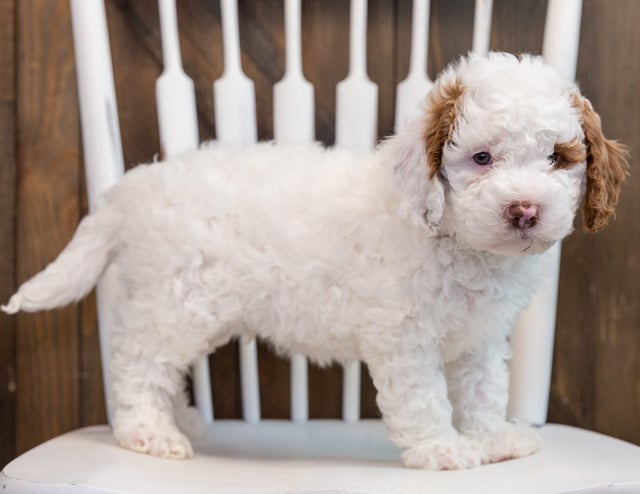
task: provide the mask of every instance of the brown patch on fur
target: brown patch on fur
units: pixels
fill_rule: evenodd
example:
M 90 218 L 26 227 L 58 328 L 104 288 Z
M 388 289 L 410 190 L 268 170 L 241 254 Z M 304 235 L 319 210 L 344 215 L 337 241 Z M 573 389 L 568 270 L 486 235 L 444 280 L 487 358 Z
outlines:
M 615 215 L 615 208 L 618 202 L 621 187 L 628 174 L 628 158 L 629 154 L 626 146 L 611 140 L 607 140 L 602 133 L 600 117 L 594 110 L 590 102 L 576 93 L 573 98 L 573 105 L 582 112 L 582 124 L 585 136 L 585 143 L 587 147 L 587 174 L 586 193 L 583 208 L 585 230 L 592 232 L 599 231 L 607 225 L 609 218 Z
M 437 83 L 430 92 L 428 96 L 425 132 L 424 137 L 429 175 L 431 179 L 437 175 L 441 175 L 443 146 L 450 142 L 459 110 L 459 101 L 464 91 L 464 87 L 460 80 L 456 79 L 453 83 Z
M 554 146 L 554 151 L 558 157 L 554 167 L 560 169 L 566 169 L 583 162 L 587 159 L 587 148 L 585 144 L 578 139 L 565 143 L 559 143 Z

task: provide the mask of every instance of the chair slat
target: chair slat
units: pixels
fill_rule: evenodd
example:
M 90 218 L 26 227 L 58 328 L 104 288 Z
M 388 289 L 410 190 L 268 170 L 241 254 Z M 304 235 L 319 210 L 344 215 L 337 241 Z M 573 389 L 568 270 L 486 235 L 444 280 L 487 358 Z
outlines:
M 286 61 L 284 78 L 274 85 L 274 137 L 277 142 L 287 144 L 298 144 L 311 142 L 315 139 L 314 102 L 314 89 L 310 82 L 305 79 L 302 68 L 301 41 L 301 9 L 300 0 L 285 0 L 285 53 Z M 307 359 L 301 355 L 293 355 L 291 359 L 290 381 L 291 393 L 291 419 L 295 422 L 304 422 L 308 420 L 308 367 Z
M 476 0 L 475 5 L 472 52 L 483 55 L 488 53 L 490 45 L 490 38 L 492 18 L 492 12 L 493 0 Z
M 221 6 L 223 37 L 224 71 L 221 77 L 214 82 L 214 104 L 217 139 L 222 142 L 250 144 L 257 141 L 257 128 L 254 84 L 242 71 L 241 63 L 237 4 L 236 0 L 221 0 Z
M 291 358 L 290 385 L 291 389 L 291 421 L 298 423 L 306 422 L 309 418 L 308 365 L 307 359 L 303 355 L 294 354 Z
M 546 253 L 552 268 L 545 288 L 533 298 L 532 302 L 519 319 L 511 340 L 513 357 L 510 363 L 511 381 L 510 389 L 509 416 L 522 421 L 541 425 L 546 422 L 549 397 L 556 314 L 561 251 L 560 242 Z M 546 61 L 553 65 L 571 80 L 575 79 L 580 31 L 580 23 L 582 8 L 582 0 L 549 0 L 547 11 L 543 44 L 543 55 Z
M 582 8 L 582 0 L 549 0 L 545 24 L 545 29 L 542 52 L 546 61 L 557 68 L 570 80 L 575 80 L 580 34 L 580 28 Z
M 124 165 L 108 35 L 104 5 L 103 0 L 71 0 L 72 25 L 76 63 L 84 155 L 89 204 L 90 210 L 95 210 L 99 196 L 107 188 L 118 181 L 124 172 Z M 110 306 L 116 295 L 113 269 L 107 269 L 97 287 L 97 302 L 103 377 L 105 390 L 110 390 L 109 349 L 109 329 L 113 325 L 105 308 Z M 110 394 L 106 391 L 107 413 L 110 421 L 112 409 L 110 401 Z
M 529 305 L 520 316 L 510 340 L 512 357 L 509 363 L 510 371 L 510 386 L 508 412 L 508 417 L 524 423 L 540 425 L 546 423 L 550 385 L 557 302 L 561 248 L 559 242 L 543 255 L 548 256 L 550 268 L 549 275 L 542 290 L 533 297 Z
M 412 16 L 412 30 L 410 60 L 410 66 L 408 76 L 398 86 L 396 92 L 395 128 L 396 132 L 409 121 L 418 116 L 422 107 L 421 103 L 433 85 L 427 74 L 427 63 L 429 32 L 430 0 L 414 0 Z
M 285 53 L 286 61 L 284 78 L 274 85 L 274 137 L 277 142 L 289 144 L 299 144 L 315 141 L 314 101 L 314 89 L 312 84 L 304 78 L 302 67 L 301 44 L 301 25 L 300 0 L 285 0 Z
M 180 52 L 175 0 L 159 0 L 159 7 L 162 43 L 163 65 L 163 72 L 156 82 L 156 96 L 161 147 L 165 158 L 172 158 L 184 152 L 197 149 L 199 142 L 195 89 L 192 81 L 183 71 Z M 209 423 L 213 421 L 213 405 L 208 358 L 205 357 L 195 364 L 193 371 L 193 382 L 195 402 L 203 417 Z
M 366 0 L 352 0 L 350 16 L 350 50 L 349 73 L 346 79 L 340 82 L 337 87 L 336 100 L 336 145 L 356 151 L 366 151 L 374 148 L 377 138 L 377 122 L 378 88 L 368 77 L 366 70 L 366 42 L 367 8 Z
M 199 144 L 195 91 L 193 82 L 184 72 L 182 67 L 178 34 L 175 0 L 159 0 L 159 6 L 162 42 L 163 62 L 163 72 L 156 82 L 156 100 L 157 104 L 161 147 L 165 158 L 172 158 L 184 152 L 196 149 Z
M 361 403 L 361 363 L 358 361 L 353 361 L 346 363 L 343 367 L 343 382 L 342 405 L 342 417 L 345 422 L 352 423 L 356 422 L 360 419 Z
M 377 139 L 377 126 L 378 88 L 368 77 L 366 68 L 367 0 L 351 0 L 350 17 L 350 48 L 349 73 L 346 79 L 338 83 L 336 99 L 336 145 L 356 151 L 366 151 L 373 148 Z M 343 369 L 343 420 L 350 422 L 360 419 L 360 362 L 348 362 Z
M 257 126 L 254 83 L 242 72 L 240 53 L 239 26 L 236 0 L 222 0 L 221 5 L 223 36 L 224 70 L 222 77 L 214 82 L 214 98 L 217 139 L 224 142 L 249 144 L 257 141 Z M 239 343 L 243 412 L 244 419 L 249 422 L 258 422 L 261 417 L 258 374 L 257 345 L 255 340 L 247 341 L 243 338 Z
M 193 389 L 195 404 L 204 419 L 208 423 L 212 423 L 214 419 L 213 398 L 208 357 L 203 357 L 193 365 Z
M 258 373 L 257 344 L 255 339 L 250 341 L 242 337 L 239 344 L 240 354 L 240 364 L 242 395 L 242 403 L 244 420 L 250 423 L 258 423 L 261 419 L 261 414 Z

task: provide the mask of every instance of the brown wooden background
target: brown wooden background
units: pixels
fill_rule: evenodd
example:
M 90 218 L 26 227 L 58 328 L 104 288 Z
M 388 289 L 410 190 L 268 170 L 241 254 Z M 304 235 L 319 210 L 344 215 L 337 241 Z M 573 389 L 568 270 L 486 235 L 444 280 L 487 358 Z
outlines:
M 5 301 L 19 283 L 46 265 L 68 241 L 86 207 L 69 6 L 66 0 L 0 0 L 0 300 Z M 564 242 L 550 420 L 590 428 L 640 444 L 640 222 L 638 215 L 640 178 L 633 159 L 634 174 L 623 194 L 616 222 L 600 235 L 577 233 Z M 75 427 L 105 422 L 94 301 L 92 297 L 76 306 L 38 315 L 0 316 L 0 464 L 41 441 Z M 639 37 L 640 3 L 636 0 L 584 0 L 578 76 L 581 86 L 601 114 L 606 134 L 629 144 L 633 157 L 640 155 Z M 153 84 L 162 69 L 157 6 L 153 0 L 106 1 L 126 163 L 150 160 L 159 150 Z M 317 138 L 332 144 L 336 83 L 347 75 L 348 5 L 347 0 L 303 1 L 303 52 L 306 77 L 316 85 Z M 256 83 L 260 138 L 271 138 L 272 84 L 283 76 L 283 8 L 281 0 L 248 0 L 239 2 L 244 69 Z M 383 136 L 392 130 L 394 87 L 407 74 L 411 6 L 409 0 L 369 0 L 369 73 L 380 89 L 379 132 Z M 222 73 L 219 1 L 215 0 L 179 0 L 178 10 L 185 70 L 196 81 L 201 139 L 214 138 L 212 83 Z M 544 0 L 495 0 L 492 50 L 540 52 L 546 5 Z M 433 0 L 428 69 L 432 77 L 448 62 L 471 47 L 473 0 Z M 288 417 L 288 363 L 260 350 L 260 381 L 264 417 Z M 216 415 L 236 418 L 240 413 L 236 348 L 228 347 L 212 358 Z M 340 369 L 310 371 L 312 417 L 337 417 L 340 410 Z M 363 415 L 377 416 L 372 386 L 365 376 Z

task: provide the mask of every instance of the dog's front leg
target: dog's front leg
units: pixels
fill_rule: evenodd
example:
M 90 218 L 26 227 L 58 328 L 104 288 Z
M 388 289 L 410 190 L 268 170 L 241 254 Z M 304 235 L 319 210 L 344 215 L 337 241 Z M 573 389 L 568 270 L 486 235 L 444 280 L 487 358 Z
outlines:
M 446 372 L 450 399 L 454 408 L 453 413 L 454 422 L 459 432 L 481 442 L 489 462 L 494 462 L 527 456 L 539 450 L 542 444 L 540 436 L 536 430 L 527 426 L 508 422 L 506 416 L 509 382 L 506 358 L 509 354 L 508 342 L 503 338 L 495 338 L 474 351 L 463 354 L 454 361 L 446 365 Z
M 433 470 L 445 470 L 471 468 L 478 466 L 485 461 L 482 445 L 476 440 L 462 436 L 454 428 L 452 422 L 452 409 L 447 396 L 447 387 L 440 355 L 436 345 L 431 346 L 402 339 L 394 344 L 385 338 L 384 344 L 379 344 L 369 352 L 364 352 L 377 392 L 377 402 L 393 441 L 404 450 L 402 457 L 405 466 Z

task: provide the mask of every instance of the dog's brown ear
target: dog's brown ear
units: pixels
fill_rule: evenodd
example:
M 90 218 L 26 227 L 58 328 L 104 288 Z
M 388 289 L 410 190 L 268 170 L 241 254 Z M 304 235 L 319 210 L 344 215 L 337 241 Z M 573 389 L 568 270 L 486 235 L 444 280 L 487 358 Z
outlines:
M 618 202 L 621 187 L 628 173 L 628 151 L 626 146 L 614 141 L 606 139 L 602 133 L 600 117 L 594 110 L 590 102 L 582 96 L 574 94 L 574 106 L 580 110 L 587 149 L 587 164 L 586 193 L 583 206 L 584 226 L 587 231 L 594 232 L 599 231 L 607 225 L 609 218 L 615 214 L 615 208 Z
M 445 190 L 447 181 L 443 165 L 443 151 L 445 146 L 451 142 L 457 119 L 460 111 L 459 107 L 464 89 L 460 79 L 438 81 L 427 96 L 423 139 L 428 188 L 425 198 L 425 208 L 423 214 L 429 229 L 433 234 L 437 233 L 444 209 L 445 199 Z
M 451 141 L 457 118 L 460 110 L 459 106 L 464 90 L 462 82 L 457 78 L 452 81 L 446 81 L 435 85 L 427 97 L 427 105 L 424 140 L 429 174 L 430 178 L 438 177 L 444 180 L 442 165 L 442 157 L 444 146 Z
M 459 101 L 463 91 L 461 84 L 456 80 L 443 81 L 439 80 L 427 95 L 424 113 L 418 120 L 411 121 L 399 131 L 397 135 L 388 140 L 384 148 L 386 155 L 384 159 L 390 163 L 402 195 L 400 211 L 418 225 L 426 226 L 426 233 L 430 236 L 437 235 L 444 211 L 446 177 L 444 173 L 442 160 L 443 148 L 450 141 L 459 110 Z

